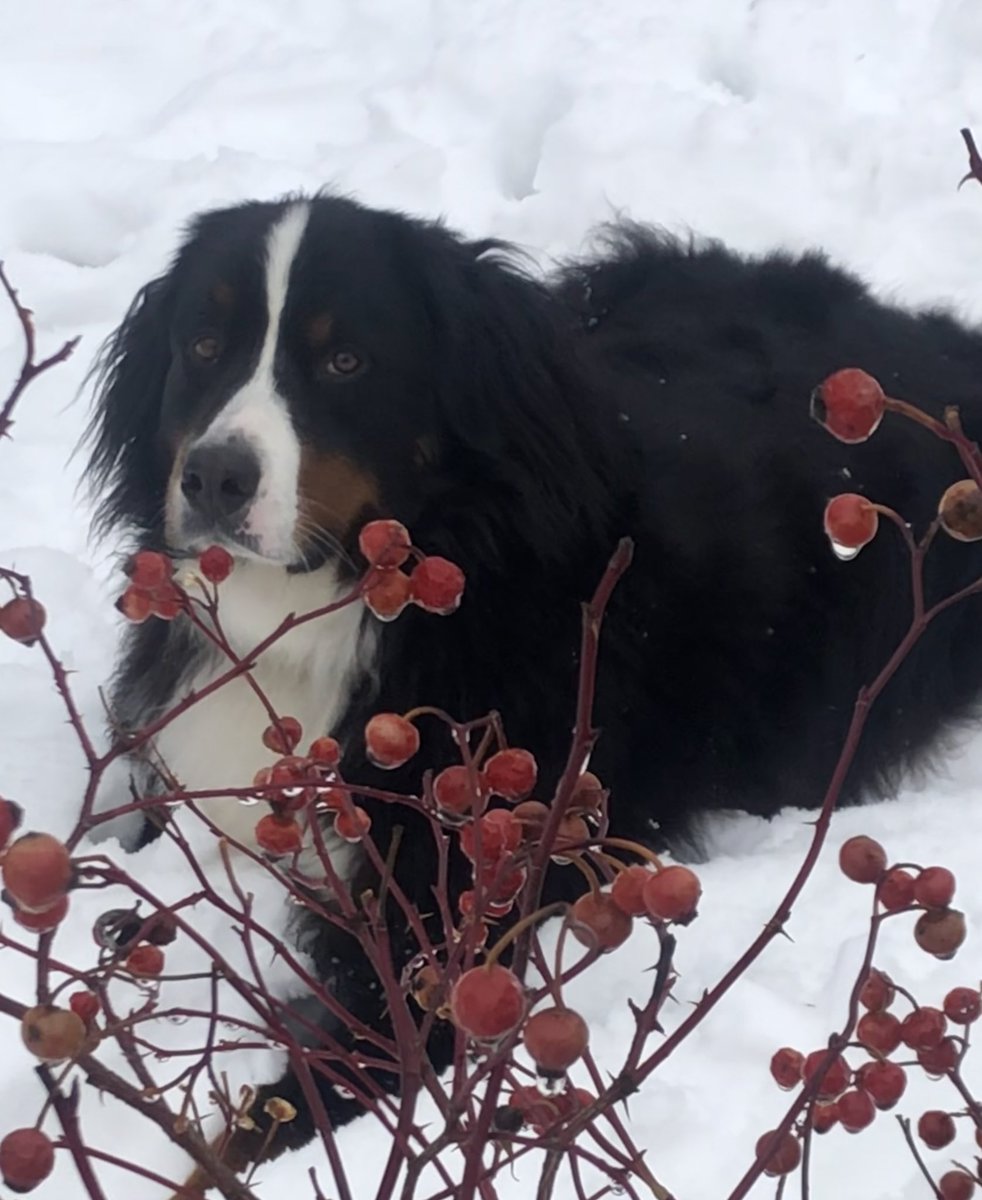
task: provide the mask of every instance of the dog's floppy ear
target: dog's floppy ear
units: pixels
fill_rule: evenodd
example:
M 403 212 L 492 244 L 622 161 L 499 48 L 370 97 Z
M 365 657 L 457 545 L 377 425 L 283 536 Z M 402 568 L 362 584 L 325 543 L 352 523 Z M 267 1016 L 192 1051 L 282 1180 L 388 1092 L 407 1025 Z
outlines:
M 91 489 L 100 498 L 96 512 L 96 527 L 104 531 L 118 524 L 130 524 L 144 531 L 152 530 L 161 518 L 159 497 L 164 483 L 158 436 L 162 397 L 171 361 L 169 334 L 173 289 L 171 273 L 149 283 L 137 294 L 119 328 L 106 340 L 92 374 L 95 392 L 94 412 L 86 436 L 90 449 L 88 476 Z

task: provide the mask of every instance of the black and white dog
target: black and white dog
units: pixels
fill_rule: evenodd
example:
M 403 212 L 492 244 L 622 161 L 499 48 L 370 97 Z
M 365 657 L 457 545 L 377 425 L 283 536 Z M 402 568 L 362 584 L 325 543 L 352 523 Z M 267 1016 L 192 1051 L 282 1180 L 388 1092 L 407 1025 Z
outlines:
M 635 563 L 615 594 L 603 636 L 596 718 L 602 734 L 591 765 L 610 789 L 614 833 L 678 843 L 696 814 L 729 806 L 760 814 L 820 802 L 859 688 L 879 670 L 908 624 L 911 600 L 908 555 L 890 527 L 849 564 L 834 557 L 821 527 L 826 499 L 843 490 L 864 492 L 923 527 L 945 487 L 963 474 L 951 449 L 902 420 L 887 420 L 869 443 L 845 447 L 809 419 L 809 392 L 833 369 L 861 365 L 895 394 L 936 412 L 958 404 L 969 435 L 982 436 L 982 336 L 940 313 L 911 314 L 882 304 L 819 256 L 742 259 L 715 245 L 687 245 L 631 224 L 606 232 L 602 253 L 540 281 L 522 269 L 508 246 L 464 240 L 441 226 L 324 195 L 213 211 L 197 219 L 169 269 L 143 289 L 104 353 L 91 466 L 104 526 L 136 529 L 136 544 L 186 557 L 217 541 L 239 560 L 220 600 L 225 629 L 237 652 L 249 651 L 289 613 L 308 611 L 346 592 L 358 574 L 357 530 L 378 515 L 401 519 L 422 549 L 461 564 L 468 584 L 460 612 L 443 621 L 413 610 L 384 627 L 356 606 L 297 630 L 258 661 L 257 676 L 278 711 L 298 717 L 309 736 L 332 732 L 347 750 L 342 770 L 350 781 L 416 787 L 412 765 L 393 781 L 367 764 L 361 730 L 371 713 L 433 703 L 464 720 L 500 710 L 511 741 L 537 755 L 546 798 L 567 753 L 574 708 L 581 601 L 592 592 L 619 537 L 636 541 Z M 981 606 L 973 600 L 939 618 L 875 708 L 847 788 L 849 798 L 884 788 L 952 721 L 970 715 L 982 678 Z M 188 789 L 246 786 L 271 757 L 260 741 L 267 713 L 243 682 L 202 703 L 159 736 L 154 750 Z M 114 693 L 115 718 L 136 729 L 224 667 L 182 619 L 134 627 L 125 641 Z M 385 1023 L 372 976 L 352 944 L 315 927 L 304 934 L 323 977 L 364 1020 Z M 928 599 L 956 590 L 982 572 L 980 549 L 940 538 L 928 559 Z M 394 873 L 422 912 L 430 912 L 434 864 L 429 836 L 400 840 Z M 231 799 L 209 810 L 230 836 L 249 841 L 258 812 Z M 368 804 L 383 855 L 400 812 Z M 439 767 L 450 748 L 425 728 L 420 764 Z M 346 1121 L 359 1105 L 324 1084 L 331 1119 Z M 347 848 L 337 861 L 349 877 L 371 883 L 367 864 Z M 312 1124 L 300 1114 L 285 1145 L 309 1138 Z M 289 1076 L 264 1093 L 299 1099 Z M 154 787 L 146 765 L 131 763 L 139 787 Z M 448 1046 L 435 1038 L 433 1063 L 444 1065 Z

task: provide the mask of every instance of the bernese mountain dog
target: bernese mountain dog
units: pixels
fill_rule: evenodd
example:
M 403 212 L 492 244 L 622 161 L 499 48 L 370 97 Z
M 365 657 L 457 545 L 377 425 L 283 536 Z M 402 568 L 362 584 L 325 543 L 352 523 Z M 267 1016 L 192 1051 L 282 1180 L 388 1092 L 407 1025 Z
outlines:
M 308 611 L 348 592 L 364 568 L 356 538 L 365 521 L 385 515 L 404 522 L 420 549 L 460 564 L 468 582 L 460 611 L 442 621 L 414 609 L 383 625 L 357 604 L 297 629 L 259 658 L 254 673 L 276 709 L 297 717 L 310 737 L 332 732 L 345 748 L 344 777 L 358 784 L 417 789 L 419 764 L 439 768 L 451 752 L 445 732 L 422 721 L 423 751 L 393 779 L 367 762 L 362 731 L 370 714 L 435 704 L 464 721 L 498 710 L 511 742 L 535 753 L 545 797 L 566 762 L 576 697 L 581 609 L 621 536 L 634 539 L 634 562 L 612 599 L 600 652 L 592 768 L 611 790 L 612 833 L 691 850 L 695 816 L 728 807 L 762 815 L 820 803 L 860 689 L 885 662 L 911 620 L 911 569 L 902 539 L 889 526 L 852 562 L 839 561 L 822 530 L 823 507 L 834 493 L 856 491 L 896 508 L 917 530 L 933 518 L 943 489 L 964 474 L 951 448 L 908 422 L 889 418 L 867 444 L 842 445 L 809 417 L 809 393 L 828 373 L 851 365 L 867 369 L 892 393 L 936 413 L 957 404 L 969 436 L 982 436 L 982 335 L 941 312 L 912 313 L 886 304 L 818 254 L 746 257 L 625 222 L 601 232 L 595 254 L 541 278 L 511 246 L 462 238 L 442 225 L 320 194 L 239 205 L 199 216 L 168 269 L 142 289 L 102 356 L 90 469 L 103 528 L 135 531 L 135 545 L 187 558 L 216 542 L 238 561 L 221 594 L 221 617 L 232 648 L 245 655 L 289 614 Z M 875 707 L 846 787 L 846 800 L 887 790 L 947 726 L 971 716 L 982 678 L 981 604 L 973 599 L 935 621 Z M 164 729 L 152 750 L 187 789 L 246 786 L 271 757 L 260 741 L 268 712 L 240 678 Z M 113 724 L 125 737 L 222 670 L 222 657 L 180 618 L 129 629 L 112 691 Z M 351 940 L 307 915 L 296 935 L 337 997 L 362 1020 L 386 1026 L 374 973 Z M 431 839 L 404 810 L 365 800 L 381 855 L 401 826 L 393 873 L 421 913 L 431 913 L 436 861 Z M 966 585 L 982 571 L 980 548 L 939 537 L 926 566 L 928 601 Z M 243 1159 L 263 1143 L 262 1097 L 296 1099 L 299 1119 L 282 1127 L 272 1150 L 303 1143 L 314 1129 L 290 1074 L 261 1092 L 255 1134 L 241 1134 Z M 258 812 L 232 799 L 211 803 L 209 814 L 230 837 L 249 843 Z M 161 786 L 150 762 L 135 754 L 112 786 L 151 794 Z M 335 846 L 338 867 L 357 889 L 372 885 L 372 866 L 355 848 Z M 361 1111 L 350 1093 L 321 1081 L 330 1120 L 340 1124 Z M 437 1070 L 449 1061 L 450 1034 L 437 1028 L 429 1052 Z M 160 830 L 156 819 L 125 835 L 135 847 Z M 394 953 L 413 955 L 411 935 L 394 936 Z M 459 863 L 450 888 L 470 886 Z

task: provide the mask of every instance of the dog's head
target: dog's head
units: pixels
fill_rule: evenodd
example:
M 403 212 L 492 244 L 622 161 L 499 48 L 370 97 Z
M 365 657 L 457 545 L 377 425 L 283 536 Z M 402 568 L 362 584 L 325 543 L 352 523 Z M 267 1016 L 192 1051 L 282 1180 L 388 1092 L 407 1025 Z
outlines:
M 303 571 L 346 553 L 365 519 L 392 514 L 411 526 L 424 509 L 462 495 L 478 478 L 495 479 L 504 504 L 545 486 L 539 521 L 559 502 L 555 520 L 573 520 L 584 496 L 572 460 L 591 449 L 572 415 L 572 371 L 550 298 L 487 244 L 468 243 L 437 226 L 323 195 L 313 199 L 247 204 L 198 218 L 168 272 L 144 288 L 103 354 L 93 434 L 92 474 L 100 492 L 102 525 L 129 523 L 176 554 L 189 554 L 217 541 L 239 555 Z

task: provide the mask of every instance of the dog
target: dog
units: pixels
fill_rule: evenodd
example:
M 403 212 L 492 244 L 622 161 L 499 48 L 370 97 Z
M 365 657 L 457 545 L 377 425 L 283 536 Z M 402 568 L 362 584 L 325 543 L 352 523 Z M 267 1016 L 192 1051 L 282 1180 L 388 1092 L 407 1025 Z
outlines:
M 819 254 L 747 256 L 624 221 L 600 232 L 594 252 L 542 278 L 507 244 L 467 240 L 439 224 L 325 195 L 236 205 L 199 216 L 167 270 L 141 290 L 100 361 L 89 470 L 103 530 L 129 530 L 133 547 L 168 551 L 180 563 L 216 542 L 235 555 L 236 569 L 222 586 L 220 612 L 228 642 L 243 655 L 290 615 L 345 596 L 364 569 L 357 533 L 371 518 L 398 518 L 422 550 L 459 563 L 467 579 L 460 611 L 443 620 L 414 609 L 383 625 L 357 604 L 297 629 L 259 658 L 254 672 L 278 712 L 296 716 L 309 736 L 332 733 L 345 749 L 344 778 L 367 786 L 418 789 L 420 769 L 450 762 L 453 748 L 435 722 L 421 722 L 422 751 L 401 771 L 382 773 L 367 759 L 362 729 L 371 714 L 435 704 L 464 721 L 498 710 L 511 743 L 536 754 L 543 798 L 557 782 L 568 752 L 576 700 L 581 604 L 593 591 L 619 538 L 634 539 L 634 562 L 612 597 L 600 651 L 592 767 L 609 790 L 613 834 L 690 849 L 700 815 L 729 807 L 760 815 L 821 803 L 860 688 L 876 675 L 909 625 L 912 599 L 908 550 L 889 526 L 852 562 L 839 561 L 822 530 L 825 502 L 846 490 L 894 507 L 918 530 L 934 517 L 943 490 L 965 474 L 951 448 L 910 423 L 890 416 L 866 444 L 839 443 L 808 415 L 811 390 L 835 369 L 862 366 L 894 394 L 937 414 L 956 404 L 969 436 L 982 435 L 982 335 L 942 312 L 910 312 L 885 304 Z M 875 707 L 843 792 L 846 801 L 889 792 L 948 728 L 973 716 L 982 677 L 979 600 L 970 600 L 935 620 Z M 272 758 L 261 742 L 267 712 L 241 679 L 200 704 L 156 738 L 155 753 L 187 789 L 245 786 Z M 147 621 L 126 633 L 111 696 L 114 727 L 134 731 L 225 669 L 224 659 L 181 618 Z M 307 916 L 298 935 L 323 979 L 362 1021 L 386 1028 L 377 982 L 354 941 Z M 393 877 L 422 914 L 431 911 L 436 862 L 431 838 L 403 812 L 365 799 L 382 857 L 401 825 Z M 982 570 L 980 549 L 938 536 L 926 564 L 929 603 L 971 582 Z M 314 1130 L 296 1080 L 290 1073 L 261 1091 L 243 1162 L 264 1142 L 262 1098 L 285 1097 L 301 1110 L 277 1135 L 269 1154 L 304 1143 Z M 207 812 L 228 836 L 250 843 L 258 810 L 220 799 Z M 354 894 L 378 881 L 364 855 L 335 841 L 330 847 Z M 363 1111 L 352 1095 L 321 1080 L 324 1104 L 335 1125 Z M 141 795 L 161 789 L 149 762 L 134 754 L 125 771 Z M 436 1070 L 449 1062 L 450 1038 L 438 1029 L 429 1050 Z M 160 831 L 150 818 L 128 836 L 135 848 Z M 451 872 L 452 892 L 470 886 L 460 863 Z M 409 933 L 393 951 L 408 960 L 415 948 Z M 554 872 L 550 896 L 569 886 Z

